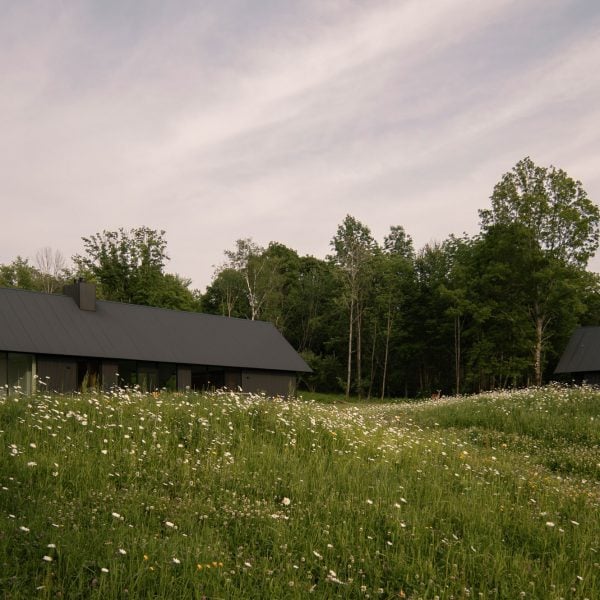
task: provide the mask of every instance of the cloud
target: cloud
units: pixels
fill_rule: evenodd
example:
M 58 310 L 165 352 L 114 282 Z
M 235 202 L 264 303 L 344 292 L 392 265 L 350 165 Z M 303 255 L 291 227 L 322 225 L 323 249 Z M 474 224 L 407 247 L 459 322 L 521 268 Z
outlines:
M 144 225 L 167 229 L 172 268 L 203 286 L 236 238 L 252 236 L 263 245 L 274 239 L 305 253 L 324 256 L 335 229 L 347 213 L 358 216 L 382 239 L 390 225 L 403 224 L 419 246 L 433 239 L 477 230 L 477 209 L 485 207 L 495 182 L 526 154 L 541 164 L 555 164 L 582 181 L 592 198 L 600 197 L 600 183 L 594 158 L 598 153 L 600 83 L 591 75 L 598 70 L 600 10 L 584 0 L 531 2 L 455 0 L 387 2 L 320 1 L 297 3 L 256 2 L 249 6 L 234 0 L 213 5 L 148 3 L 8 4 L 0 28 L 0 76 L 8 93 L 0 96 L 0 191 L 5 224 L 0 263 L 49 244 L 69 255 L 80 249 L 80 237 L 103 229 Z

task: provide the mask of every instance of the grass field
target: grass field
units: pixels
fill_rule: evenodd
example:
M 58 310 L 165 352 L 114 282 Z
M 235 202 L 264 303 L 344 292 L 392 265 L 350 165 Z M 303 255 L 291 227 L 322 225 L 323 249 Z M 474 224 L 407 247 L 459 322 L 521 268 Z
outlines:
M 225 393 L 206 395 L 139 395 L 130 391 L 80 396 L 43 396 L 0 399 L 0 593 L 3 598 L 241 598 L 545 598 L 600 598 L 600 394 L 592 389 L 547 388 L 411 404 L 397 403 L 355 404 L 279 400 Z

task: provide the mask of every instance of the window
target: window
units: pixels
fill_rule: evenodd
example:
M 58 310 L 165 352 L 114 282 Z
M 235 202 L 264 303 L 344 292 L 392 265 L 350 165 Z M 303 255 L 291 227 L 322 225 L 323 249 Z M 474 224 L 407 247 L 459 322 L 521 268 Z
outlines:
M 156 363 L 150 362 L 138 362 L 137 367 L 138 382 L 140 391 L 144 392 L 155 391 L 158 387 L 158 369 Z
M 8 392 L 8 381 L 7 352 L 0 352 L 0 398 L 7 396 Z
M 94 390 L 99 388 L 100 382 L 100 361 L 95 359 L 81 359 L 77 361 L 77 386 L 78 390 L 85 392 L 89 390 Z
M 192 389 L 199 391 L 212 389 L 216 389 L 224 387 L 225 371 L 223 367 L 203 366 L 195 365 L 191 367 L 191 385 Z
M 137 366 L 135 361 L 122 360 L 118 362 L 118 381 L 117 383 L 118 387 L 133 387 L 138 383 L 137 376 Z
M 175 391 L 177 387 L 177 370 L 175 364 L 167 363 L 159 363 L 158 368 L 158 385 L 160 389 L 165 389 L 169 391 Z
M 7 375 L 5 385 L 9 395 L 16 394 L 31 394 L 32 390 L 32 374 L 33 356 L 28 354 L 14 353 L 7 353 Z

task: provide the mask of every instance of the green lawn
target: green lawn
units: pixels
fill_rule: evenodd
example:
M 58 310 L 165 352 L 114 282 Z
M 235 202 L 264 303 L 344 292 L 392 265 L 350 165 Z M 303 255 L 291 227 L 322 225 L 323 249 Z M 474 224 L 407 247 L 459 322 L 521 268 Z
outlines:
M 3 598 L 338 598 L 600 598 L 600 393 L 589 389 L 548 388 L 421 403 L 350 403 L 311 401 L 309 393 L 296 402 L 224 393 L 209 395 L 139 395 L 132 392 L 78 396 L 45 396 L 0 400 L 0 593 Z

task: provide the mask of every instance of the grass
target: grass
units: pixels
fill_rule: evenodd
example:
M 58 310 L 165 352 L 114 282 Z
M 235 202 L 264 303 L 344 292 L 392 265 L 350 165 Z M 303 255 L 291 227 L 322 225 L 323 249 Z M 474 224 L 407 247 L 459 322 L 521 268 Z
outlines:
M 42 396 L 0 400 L 0 592 L 4 598 L 309 598 L 596 598 L 600 597 L 600 395 L 592 389 L 545 388 L 413 404 L 393 403 L 353 404 L 304 400 L 291 401 L 224 393 L 208 395 L 142 395 L 129 391 L 81 396 Z

